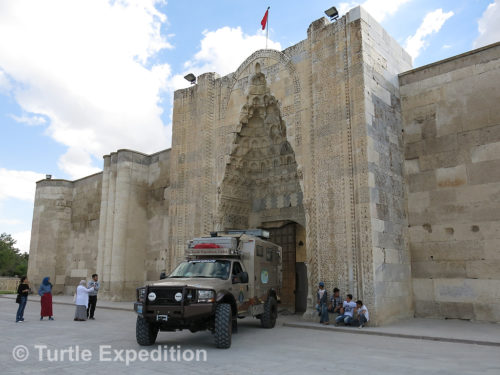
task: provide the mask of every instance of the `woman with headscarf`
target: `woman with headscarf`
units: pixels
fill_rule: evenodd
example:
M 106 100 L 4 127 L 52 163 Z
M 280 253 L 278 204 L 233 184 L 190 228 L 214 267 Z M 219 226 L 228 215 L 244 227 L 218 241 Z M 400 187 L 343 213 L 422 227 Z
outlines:
M 38 291 L 38 293 L 41 297 L 41 307 L 40 320 L 43 320 L 43 317 L 48 316 L 48 320 L 54 320 L 52 316 L 53 315 L 52 306 L 52 285 L 50 282 L 50 277 L 45 277 L 42 282 Z
M 76 291 L 76 301 L 75 299 L 76 308 L 74 321 L 83 321 L 87 320 L 87 309 L 88 305 L 89 297 L 88 293 L 94 290 L 94 287 L 86 288 L 86 280 L 81 280 L 79 285 Z

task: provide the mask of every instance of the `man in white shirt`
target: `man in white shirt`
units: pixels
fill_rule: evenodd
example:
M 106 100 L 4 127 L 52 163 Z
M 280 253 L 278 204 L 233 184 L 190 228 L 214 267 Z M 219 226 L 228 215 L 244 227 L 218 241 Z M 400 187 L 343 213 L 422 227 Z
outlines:
M 348 294 L 345 301 L 343 303 L 343 307 L 341 308 L 340 315 L 334 320 L 336 321 L 335 326 L 337 326 L 341 323 L 344 323 L 346 325 L 350 325 L 353 320 L 353 316 L 355 308 L 356 308 L 356 304 L 352 299 L 352 294 Z
M 357 300 L 359 301 L 356 301 L 356 310 L 357 316 L 358 328 L 363 328 L 365 324 L 369 321 L 369 314 L 368 310 L 361 300 Z

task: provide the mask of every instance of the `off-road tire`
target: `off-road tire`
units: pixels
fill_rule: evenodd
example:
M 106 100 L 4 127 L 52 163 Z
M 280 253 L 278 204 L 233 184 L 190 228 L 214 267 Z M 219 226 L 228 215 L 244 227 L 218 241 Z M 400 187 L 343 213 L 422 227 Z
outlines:
M 221 303 L 216 306 L 215 317 L 215 328 L 214 333 L 215 343 L 217 348 L 228 348 L 231 346 L 232 324 L 232 318 L 231 305 L 229 304 Z
M 278 313 L 278 309 L 276 299 L 275 301 L 274 297 L 269 296 L 267 300 L 264 305 L 264 312 L 261 316 L 260 318 L 261 322 L 261 326 L 264 328 L 273 328 L 275 325 Z
M 149 322 L 139 315 L 136 322 L 136 339 L 138 344 L 142 346 L 150 346 L 154 344 L 156 340 L 159 329 L 158 325 Z

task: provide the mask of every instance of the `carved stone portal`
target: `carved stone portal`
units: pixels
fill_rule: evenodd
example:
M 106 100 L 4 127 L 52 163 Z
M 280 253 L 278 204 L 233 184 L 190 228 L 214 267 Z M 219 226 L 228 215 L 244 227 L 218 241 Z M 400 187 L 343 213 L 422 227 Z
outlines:
M 265 75 L 261 71 L 258 62 L 255 66 L 255 73 L 250 77 L 246 103 L 241 110 L 237 129 L 226 166 L 224 178 L 218 190 L 218 208 L 217 223 L 218 229 L 237 229 L 261 227 L 266 223 L 282 221 L 293 221 L 304 225 L 305 221 L 302 202 L 303 196 L 299 182 L 299 175 L 293 150 L 286 138 L 286 127 L 280 113 L 279 103 L 267 87 Z

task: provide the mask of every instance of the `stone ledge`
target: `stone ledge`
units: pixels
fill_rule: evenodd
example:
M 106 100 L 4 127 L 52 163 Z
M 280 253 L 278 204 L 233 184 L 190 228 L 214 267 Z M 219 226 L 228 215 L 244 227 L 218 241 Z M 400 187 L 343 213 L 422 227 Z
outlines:
M 434 341 L 468 344 L 487 346 L 495 346 L 500 347 L 500 342 L 473 340 L 463 339 L 444 337 L 408 334 L 373 331 L 366 327 L 362 329 L 358 329 L 354 327 L 348 328 L 329 326 L 320 326 L 304 323 L 293 323 L 285 322 L 281 325 L 288 327 L 327 331 L 326 330 L 337 332 L 355 334 L 390 337 Z

